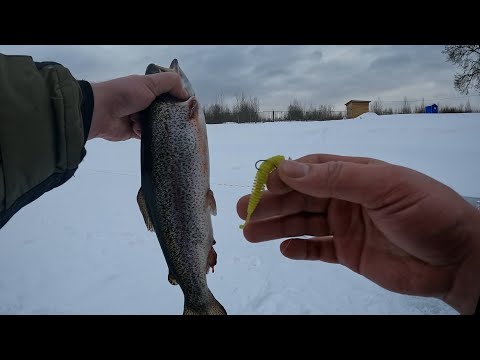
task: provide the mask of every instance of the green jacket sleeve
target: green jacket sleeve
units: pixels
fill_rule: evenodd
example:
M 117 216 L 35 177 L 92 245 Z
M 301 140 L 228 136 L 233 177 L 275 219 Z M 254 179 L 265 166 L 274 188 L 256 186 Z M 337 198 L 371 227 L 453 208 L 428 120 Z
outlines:
M 93 110 L 93 94 L 90 84 L 85 81 L 77 81 L 67 68 L 57 63 L 49 62 L 34 62 L 30 56 L 0 55 L 0 229 L 4 226 L 12 216 L 22 208 L 50 190 L 61 185 L 71 178 L 86 154 L 85 145 L 90 127 Z

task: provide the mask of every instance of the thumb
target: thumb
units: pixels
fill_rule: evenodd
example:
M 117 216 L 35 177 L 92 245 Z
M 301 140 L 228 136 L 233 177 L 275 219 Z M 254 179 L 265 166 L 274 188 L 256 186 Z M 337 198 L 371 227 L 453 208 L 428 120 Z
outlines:
M 188 99 L 189 96 L 187 90 L 183 86 L 180 76 L 176 73 L 172 72 L 163 72 L 154 74 L 144 75 L 142 79 L 145 81 L 145 85 L 150 88 L 150 89 L 155 96 L 158 96 L 164 93 L 168 92 L 172 95 L 180 99 Z
M 385 191 L 389 184 L 389 179 L 394 179 L 392 170 L 394 166 L 382 164 L 361 164 L 342 161 L 330 161 L 323 163 L 312 164 L 289 160 L 285 160 L 280 163 L 278 167 L 278 173 L 283 182 L 293 189 L 304 194 L 320 198 L 334 198 L 365 205 L 373 204 Z

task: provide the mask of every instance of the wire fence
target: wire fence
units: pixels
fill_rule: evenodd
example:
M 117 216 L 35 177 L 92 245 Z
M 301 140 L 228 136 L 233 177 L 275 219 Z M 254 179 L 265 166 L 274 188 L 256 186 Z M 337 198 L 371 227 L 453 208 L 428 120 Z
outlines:
M 342 110 L 335 109 L 330 105 L 321 105 L 317 107 L 310 106 L 309 109 L 298 102 L 294 102 L 288 106 L 282 109 L 260 109 L 259 103 L 258 99 L 240 98 L 232 108 L 222 103 L 209 105 L 205 109 L 205 115 L 207 123 L 214 124 L 229 122 L 241 123 L 264 122 L 297 121 L 312 121 L 339 120 L 347 118 L 347 113 L 346 109 Z M 379 98 L 370 101 L 368 111 L 373 112 L 379 115 L 422 113 L 428 113 L 432 107 L 439 113 L 480 113 L 480 95 L 466 95 L 464 96 L 443 96 L 419 99 L 406 97 L 402 100 L 383 100 Z
M 260 120 L 263 122 L 286 121 L 297 121 L 295 120 L 312 121 L 316 120 L 318 121 L 327 120 L 331 120 L 344 119 L 346 116 L 346 111 L 338 111 L 334 110 L 326 111 L 311 110 L 313 111 L 304 110 L 293 112 L 289 111 L 267 110 L 258 112 Z

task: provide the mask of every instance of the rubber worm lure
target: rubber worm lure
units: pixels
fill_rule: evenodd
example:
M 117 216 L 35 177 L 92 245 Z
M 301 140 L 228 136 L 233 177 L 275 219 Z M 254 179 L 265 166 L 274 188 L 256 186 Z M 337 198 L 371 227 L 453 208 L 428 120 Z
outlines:
M 252 214 L 259 203 L 269 175 L 274 169 L 278 167 L 279 163 L 285 159 L 285 157 L 281 155 L 277 155 L 265 160 L 260 160 L 262 162 L 259 168 L 257 168 L 257 171 L 253 185 L 251 194 L 247 210 L 247 216 L 246 220 L 244 224 L 239 226 L 242 230 L 250 220 Z

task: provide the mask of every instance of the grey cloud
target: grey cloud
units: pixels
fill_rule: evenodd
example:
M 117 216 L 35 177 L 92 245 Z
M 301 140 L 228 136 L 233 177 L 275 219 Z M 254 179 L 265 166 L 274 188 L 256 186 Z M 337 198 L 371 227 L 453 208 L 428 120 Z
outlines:
M 294 99 L 298 99 L 301 103 L 318 105 L 332 104 L 339 110 L 344 110 L 344 103 L 353 98 L 373 100 L 379 97 L 388 100 L 402 100 L 404 96 L 412 98 L 450 97 L 461 96 L 453 89 L 453 79 L 456 68 L 445 60 L 445 55 L 441 53 L 443 46 L 394 45 L 380 46 L 292 46 L 288 45 L 260 46 L 220 45 L 216 46 L 88 46 L 0 46 L 0 53 L 21 53 L 31 55 L 38 61 L 48 60 L 60 62 L 69 68 L 75 77 L 93 81 L 99 81 L 131 74 L 142 74 L 150 61 L 167 67 L 173 58 L 177 58 L 204 104 L 216 102 L 221 94 L 226 101 L 242 94 L 259 99 L 261 108 L 283 110 Z M 471 97 L 471 103 L 480 102 L 480 97 Z
M 396 54 L 394 55 L 388 55 L 379 57 L 372 61 L 369 66 L 369 70 L 376 71 L 382 70 L 384 69 L 389 70 L 407 67 L 411 64 L 412 60 L 409 54 Z

